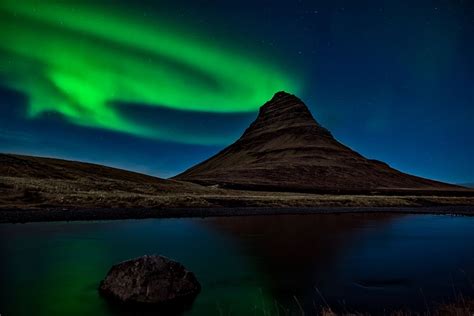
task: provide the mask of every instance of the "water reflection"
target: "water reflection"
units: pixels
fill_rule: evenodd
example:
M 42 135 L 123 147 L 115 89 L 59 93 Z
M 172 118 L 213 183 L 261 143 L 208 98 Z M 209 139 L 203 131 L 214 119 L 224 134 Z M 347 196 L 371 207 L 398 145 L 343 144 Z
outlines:
M 341 259 L 346 250 L 352 247 L 360 241 L 362 231 L 370 227 L 382 230 L 393 220 L 401 218 L 406 215 L 382 214 L 354 214 L 349 216 L 345 215 L 285 215 L 269 217 L 261 216 L 230 218 L 216 218 L 208 222 L 211 227 L 225 234 L 229 234 L 238 240 L 244 246 L 246 254 L 258 265 L 260 273 L 266 276 L 267 284 L 275 300 L 284 305 L 299 309 L 294 297 L 307 309 L 313 310 L 326 304 L 323 291 L 334 282 L 333 275 L 337 261 Z
M 474 218 L 441 216 L 369 214 L 325 215 L 263 216 L 201 219 L 136 220 L 101 222 L 43 223 L 16 225 L 0 225 L 0 309 L 0 313 L 7 315 L 122 315 L 150 314 L 110 306 L 97 294 L 97 285 L 113 263 L 145 254 L 163 254 L 181 262 L 196 274 L 202 285 L 202 291 L 185 315 L 267 315 L 279 309 L 280 314 L 299 314 L 302 307 L 309 315 L 320 305 L 329 304 L 338 310 L 382 313 L 384 309 L 399 308 L 424 309 L 427 304 L 451 300 L 455 291 L 474 296 L 474 289 L 469 280 L 474 279 Z

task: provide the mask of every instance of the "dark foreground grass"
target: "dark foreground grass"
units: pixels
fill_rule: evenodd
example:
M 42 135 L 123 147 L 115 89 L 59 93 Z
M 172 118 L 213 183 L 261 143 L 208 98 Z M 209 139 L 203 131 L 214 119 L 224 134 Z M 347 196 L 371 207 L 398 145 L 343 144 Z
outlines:
M 474 196 L 361 195 L 339 194 L 321 194 L 227 190 L 172 182 L 172 186 L 153 183 L 139 183 L 123 180 L 108 179 L 97 181 L 89 179 L 44 179 L 0 176 L 0 218 L 2 222 L 62 220 L 79 220 L 160 217 L 252 215 L 257 208 L 260 214 L 267 214 L 277 212 L 297 213 L 303 209 L 305 213 L 312 208 L 313 212 L 332 211 L 359 211 L 364 207 L 368 212 L 370 208 L 402 208 L 416 210 L 416 212 L 431 212 L 437 207 L 439 213 L 452 213 L 466 215 L 474 214 Z M 432 210 L 423 211 L 424 207 Z
M 289 309 L 282 306 L 276 302 L 273 306 L 260 308 L 256 307 L 254 315 L 271 316 L 374 316 L 369 313 L 347 310 L 336 312 L 329 306 L 314 306 L 314 309 L 310 310 L 304 310 L 301 304 L 295 296 L 295 302 L 296 308 Z M 420 312 L 405 310 L 384 311 L 381 315 L 388 316 L 451 316 L 474 316 L 474 299 L 469 299 L 459 298 L 456 302 L 447 304 L 439 304 Z M 221 310 L 218 315 L 226 315 Z
M 466 297 L 460 292 L 455 292 L 455 296 L 450 303 L 434 303 L 428 304 L 428 302 L 424 301 L 425 310 L 417 311 L 406 309 L 385 310 L 374 314 L 362 311 L 352 310 L 343 304 L 337 307 L 330 305 L 316 286 L 315 289 L 315 296 L 311 307 L 303 307 L 304 304 L 294 295 L 292 302 L 284 305 L 276 300 L 271 303 L 265 302 L 262 293 L 262 298 L 259 303 L 254 306 L 252 315 L 257 316 L 375 316 L 377 315 L 390 316 L 474 316 L 474 297 Z M 222 316 L 239 315 L 229 311 L 225 311 L 218 307 L 217 314 Z M 474 283 L 470 282 L 473 289 L 474 289 Z

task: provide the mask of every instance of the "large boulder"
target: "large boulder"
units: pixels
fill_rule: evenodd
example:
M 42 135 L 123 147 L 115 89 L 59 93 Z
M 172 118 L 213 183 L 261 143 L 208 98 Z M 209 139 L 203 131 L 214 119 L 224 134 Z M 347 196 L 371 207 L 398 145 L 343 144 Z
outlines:
M 131 304 L 152 305 L 154 304 L 166 306 L 191 302 L 199 292 L 201 287 L 194 274 L 186 269 L 182 264 L 162 256 L 155 255 L 147 256 L 141 257 L 122 262 L 112 266 L 104 280 L 102 280 L 99 287 L 99 291 L 103 296 L 117 300 L 124 303 Z

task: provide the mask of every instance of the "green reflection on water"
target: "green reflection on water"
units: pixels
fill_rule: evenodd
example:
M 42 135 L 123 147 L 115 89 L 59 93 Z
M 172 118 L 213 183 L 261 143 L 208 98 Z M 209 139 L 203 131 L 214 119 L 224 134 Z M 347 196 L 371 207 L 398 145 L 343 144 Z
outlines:
M 3 243 L 1 251 L 4 256 L 2 271 L 6 273 L 1 286 L 2 308 L 5 315 L 129 315 L 137 313 L 112 307 L 98 295 L 97 286 L 112 264 L 130 258 L 146 254 L 156 253 L 165 255 L 185 263 L 186 267 L 195 272 L 202 284 L 203 290 L 186 314 L 193 315 L 220 314 L 229 315 L 261 313 L 274 303 L 271 297 L 262 286 L 266 281 L 260 276 L 253 263 L 240 253 L 240 248 L 235 242 L 208 229 L 196 221 L 181 220 L 151 221 L 124 222 L 80 223 L 50 223 L 19 225 L 12 225 L 0 228 L 2 239 L 8 243 Z M 19 296 L 22 300 L 28 304 L 19 304 Z

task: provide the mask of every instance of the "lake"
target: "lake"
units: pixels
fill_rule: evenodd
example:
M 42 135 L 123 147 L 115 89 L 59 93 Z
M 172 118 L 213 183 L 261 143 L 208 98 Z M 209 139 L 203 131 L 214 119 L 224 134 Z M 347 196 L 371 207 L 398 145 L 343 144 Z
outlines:
M 133 315 L 137 313 L 112 306 L 98 295 L 97 287 L 111 266 L 118 262 L 146 254 L 160 254 L 177 260 L 195 273 L 202 286 L 202 291 L 184 315 L 301 315 L 301 310 L 311 315 L 321 306 L 330 305 L 334 310 L 379 313 L 391 309 L 409 309 L 422 311 L 433 304 L 452 301 L 457 294 L 474 295 L 474 218 L 462 216 L 377 214 L 321 214 L 305 215 L 251 216 L 184 219 L 160 219 L 82 222 L 61 222 L 0 225 L 1 282 L 0 287 L 0 312 L 1 316 L 18 315 Z

